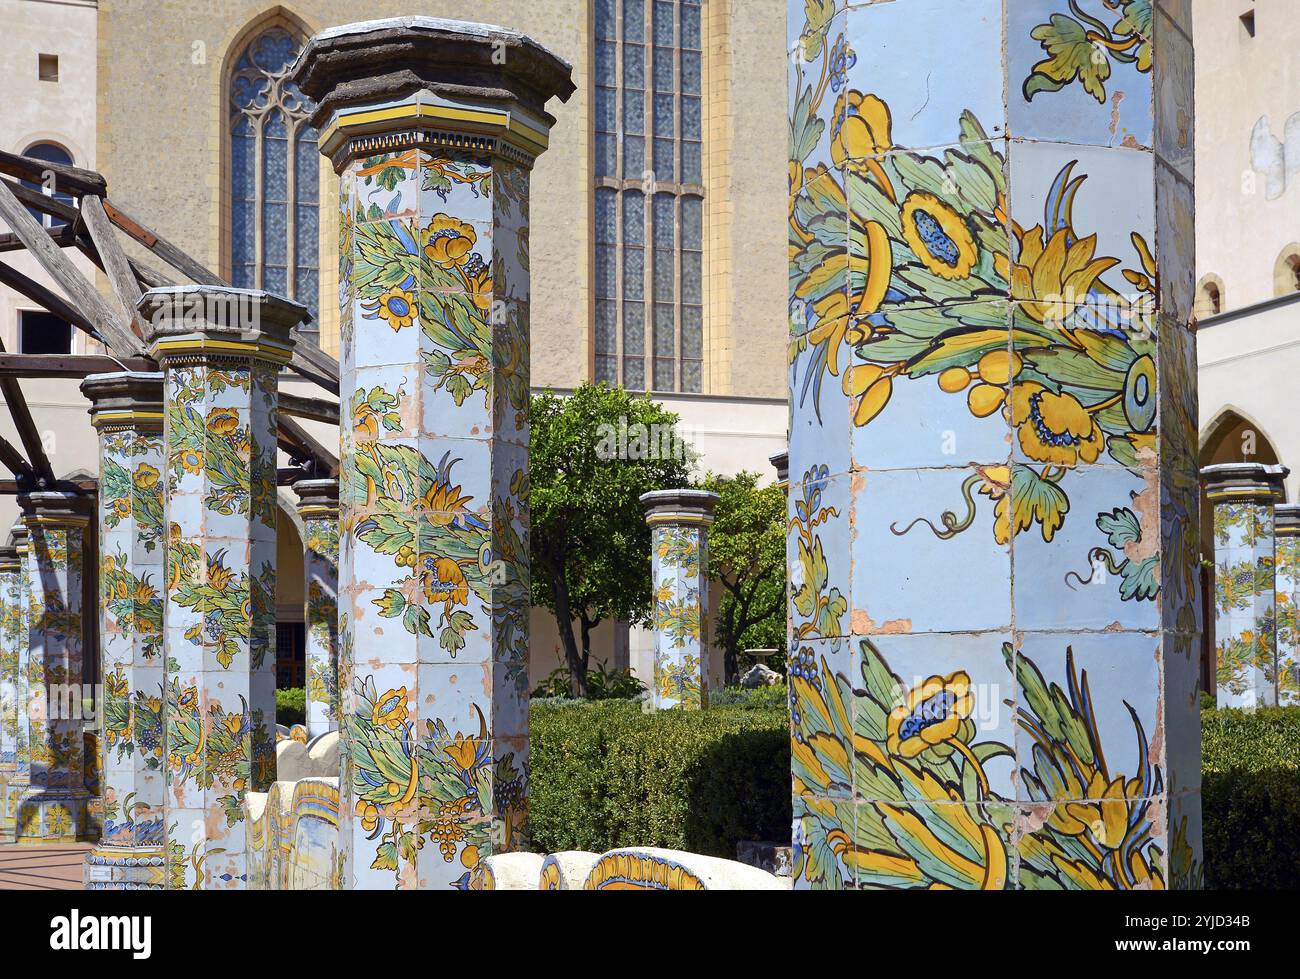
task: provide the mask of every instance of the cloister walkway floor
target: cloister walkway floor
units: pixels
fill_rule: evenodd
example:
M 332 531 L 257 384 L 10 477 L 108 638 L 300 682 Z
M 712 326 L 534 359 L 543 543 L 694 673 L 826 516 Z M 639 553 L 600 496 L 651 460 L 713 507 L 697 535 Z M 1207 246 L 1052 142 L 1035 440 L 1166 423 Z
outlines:
M 91 843 L 50 846 L 19 846 L 12 844 L 0 844 L 0 890 L 84 890 L 82 875 L 85 853 L 91 849 Z

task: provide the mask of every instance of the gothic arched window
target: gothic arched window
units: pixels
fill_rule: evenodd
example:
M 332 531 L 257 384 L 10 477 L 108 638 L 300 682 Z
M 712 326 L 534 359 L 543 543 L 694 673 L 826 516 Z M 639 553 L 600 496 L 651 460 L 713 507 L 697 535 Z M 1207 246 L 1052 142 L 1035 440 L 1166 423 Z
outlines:
M 287 77 L 301 43 L 283 27 L 274 26 L 253 37 L 235 63 L 230 83 L 231 237 L 232 282 L 236 287 L 264 289 L 302 302 L 316 316 L 319 296 L 319 164 L 316 131 L 306 122 L 311 103 Z

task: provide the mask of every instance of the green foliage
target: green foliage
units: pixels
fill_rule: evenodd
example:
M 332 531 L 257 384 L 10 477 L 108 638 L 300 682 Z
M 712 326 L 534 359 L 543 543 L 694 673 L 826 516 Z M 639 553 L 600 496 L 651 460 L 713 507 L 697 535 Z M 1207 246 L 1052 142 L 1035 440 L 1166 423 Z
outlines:
M 791 823 L 788 716 L 785 706 L 643 713 L 639 703 L 628 701 L 541 703 L 533 701 L 531 727 L 530 819 L 534 849 L 541 853 L 574 848 L 600 852 L 621 845 L 635 844 L 676 848 L 734 859 L 738 840 L 787 840 Z
M 728 687 L 722 690 L 711 691 L 709 701 L 711 707 L 730 707 L 740 709 L 752 709 L 785 708 L 789 702 L 789 692 L 787 684 L 782 683 L 750 689 L 735 687 Z
M 595 672 L 587 671 L 587 700 L 626 699 L 636 698 L 646 690 L 645 684 L 634 675 L 630 669 L 606 669 L 605 664 L 599 663 Z M 553 699 L 572 698 L 571 677 L 567 666 L 552 671 L 534 690 L 531 696 Z
M 737 841 L 788 838 L 790 821 L 788 712 L 784 685 L 750 690 L 731 688 L 713 693 L 710 711 L 645 713 L 635 700 L 532 702 L 532 795 L 530 806 L 535 849 L 544 852 L 573 848 L 601 851 L 623 845 L 658 845 L 733 858 Z M 1206 887 L 1217 889 L 1300 889 L 1300 707 L 1203 712 L 1203 821 Z
M 708 474 L 701 487 L 720 494 L 708 540 L 710 578 L 721 582 L 725 591 L 716 616 L 716 643 L 724 651 L 727 680 L 734 684 L 741 668 L 741 649 L 785 649 L 786 625 L 786 574 L 785 493 L 776 484 L 760 487 L 758 474 L 744 471 L 731 478 Z
M 646 622 L 651 604 L 650 535 L 639 497 L 648 491 L 687 486 L 694 462 L 679 453 L 642 450 L 685 444 L 675 438 L 677 416 L 649 398 L 602 384 L 584 384 L 566 398 L 546 392 L 531 398 L 530 486 L 532 586 L 532 602 L 554 612 L 577 695 L 584 694 L 590 630 L 603 620 Z M 579 620 L 584 635 L 580 654 L 571 623 Z M 636 433 L 655 435 L 647 446 Z
M 1300 889 L 1300 707 L 1249 710 L 1211 710 L 1202 712 L 1202 792 L 1206 886 L 1217 889 Z
M 305 723 L 306 702 L 305 697 L 305 689 L 301 687 L 276 689 L 276 723 L 287 726 Z

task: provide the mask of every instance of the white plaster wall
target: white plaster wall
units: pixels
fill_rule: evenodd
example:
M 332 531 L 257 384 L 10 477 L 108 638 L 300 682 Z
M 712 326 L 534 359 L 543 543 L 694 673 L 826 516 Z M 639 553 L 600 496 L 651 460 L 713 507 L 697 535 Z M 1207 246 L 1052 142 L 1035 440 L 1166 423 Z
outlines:
M 1295 53 L 1300 44 L 1300 7 L 1294 1 L 1194 0 L 1193 16 L 1196 68 L 1196 180 L 1198 279 L 1213 272 L 1224 280 L 1224 310 L 1232 310 L 1274 297 L 1273 274 L 1276 260 L 1288 243 L 1300 242 L 1300 62 Z M 1291 154 L 1296 166 L 1279 198 L 1268 200 L 1264 173 L 1253 170 L 1251 152 L 1252 131 L 1261 118 L 1274 137 L 1285 142 L 1287 121 L 1293 117 Z M 1256 28 L 1255 37 L 1248 37 L 1239 16 L 1253 9 Z
M 1200 428 L 1202 445 L 1212 423 L 1226 409 L 1231 409 L 1255 425 L 1278 451 L 1280 462 L 1293 470 L 1287 481 L 1287 499 L 1294 503 L 1300 495 L 1300 300 L 1197 331 L 1200 390 Z
M 0 149 L 20 153 L 35 142 L 55 142 L 68 150 L 77 166 L 95 168 L 96 124 L 95 78 L 96 66 L 97 4 L 91 0 L 0 0 L 0 65 L 4 66 L 3 93 L 0 97 Z M 98 472 L 97 445 L 76 380 L 21 381 L 21 386 L 41 430 L 56 476 Z M 0 285 L 0 339 L 8 351 L 16 351 L 18 311 L 40 307 L 14 291 Z M 54 284 L 26 252 L 12 252 L 2 255 L 4 262 L 49 287 Z M 59 56 L 59 81 L 43 82 L 38 79 L 38 54 L 53 54 Z M 0 497 L 0 537 L 5 537 L 18 515 L 14 497 Z M 0 411 L 0 435 L 17 445 L 17 436 L 7 411 Z M 72 249 L 64 252 L 87 277 L 98 274 L 90 262 Z M 90 352 L 84 336 L 74 330 L 74 353 Z M 12 230 L 0 219 L 0 232 Z

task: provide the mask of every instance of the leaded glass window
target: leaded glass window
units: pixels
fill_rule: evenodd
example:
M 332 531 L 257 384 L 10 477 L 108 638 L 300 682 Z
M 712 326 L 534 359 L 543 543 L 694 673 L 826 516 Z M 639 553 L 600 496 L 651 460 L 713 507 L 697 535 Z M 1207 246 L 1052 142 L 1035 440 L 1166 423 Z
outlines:
M 243 288 L 261 288 L 300 301 L 316 316 L 319 293 L 319 166 L 316 131 L 306 122 L 311 103 L 287 77 L 301 43 L 285 29 L 277 26 L 260 33 L 247 45 L 234 66 L 230 88 L 231 192 L 231 261 L 233 285 Z M 304 335 L 315 337 L 315 331 L 303 330 Z
M 641 390 L 698 392 L 702 390 L 703 328 L 703 211 L 701 6 L 699 0 L 595 0 L 595 279 L 594 322 L 595 378 Z

